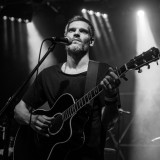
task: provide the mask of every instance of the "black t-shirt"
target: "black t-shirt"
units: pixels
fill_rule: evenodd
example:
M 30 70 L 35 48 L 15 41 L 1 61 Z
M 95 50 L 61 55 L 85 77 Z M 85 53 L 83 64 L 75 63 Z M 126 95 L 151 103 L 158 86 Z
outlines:
M 38 76 L 35 81 L 26 93 L 24 97 L 23 98 L 24 102 L 25 102 L 30 106 L 36 109 L 37 108 L 43 105 L 46 101 L 49 103 L 50 107 L 52 107 L 56 100 L 63 94 L 67 93 L 71 94 L 74 98 L 75 100 L 80 98 L 83 96 L 84 92 L 86 76 L 86 72 L 85 72 L 78 74 L 72 75 L 63 73 L 61 70 L 61 65 L 55 65 L 43 70 Z

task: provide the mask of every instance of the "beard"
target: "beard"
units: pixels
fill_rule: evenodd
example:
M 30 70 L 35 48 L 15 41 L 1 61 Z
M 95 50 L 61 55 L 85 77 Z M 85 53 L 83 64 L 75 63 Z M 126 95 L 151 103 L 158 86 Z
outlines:
M 87 53 L 88 49 L 89 48 L 82 45 L 73 44 L 69 46 L 66 46 L 66 51 L 67 51 L 69 55 L 77 55 L 75 54 L 83 55 Z

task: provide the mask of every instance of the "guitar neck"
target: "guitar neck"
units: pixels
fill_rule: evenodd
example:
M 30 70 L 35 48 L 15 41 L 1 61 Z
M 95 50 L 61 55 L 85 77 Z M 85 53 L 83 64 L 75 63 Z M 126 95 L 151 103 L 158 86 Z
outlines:
M 64 121 L 73 116 L 73 115 L 87 104 L 91 102 L 90 101 L 96 97 L 103 91 L 103 87 L 99 84 L 87 93 L 81 98 L 68 108 L 62 113 L 63 117 L 63 119 Z

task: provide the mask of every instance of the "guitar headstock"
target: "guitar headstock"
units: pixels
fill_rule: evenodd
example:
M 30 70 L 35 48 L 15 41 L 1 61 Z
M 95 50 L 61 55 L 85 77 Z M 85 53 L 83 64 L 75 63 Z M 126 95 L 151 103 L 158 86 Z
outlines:
M 125 77 L 125 73 L 130 70 L 138 70 L 139 74 L 140 73 L 142 72 L 141 67 L 146 66 L 148 66 L 148 70 L 150 67 L 150 65 L 149 65 L 151 62 L 157 61 L 157 62 L 158 65 L 158 61 L 157 60 L 160 58 L 160 53 L 158 49 L 154 47 L 152 47 L 152 48 L 145 52 L 144 52 L 141 54 L 132 59 L 127 63 L 123 65 L 123 66 L 118 69 L 117 67 L 115 70 L 116 72 L 119 77 L 124 79 L 125 80 L 129 80 Z
M 144 52 L 141 54 L 137 56 L 133 59 L 130 60 L 126 65 L 129 70 L 131 69 L 134 70 L 132 69 L 136 70 L 140 70 L 138 71 L 140 74 L 141 70 L 141 67 L 146 66 L 148 66 L 148 70 L 150 67 L 149 63 L 150 64 L 152 62 L 157 61 L 160 57 L 160 53 L 158 48 L 152 47 L 152 48 L 145 52 Z

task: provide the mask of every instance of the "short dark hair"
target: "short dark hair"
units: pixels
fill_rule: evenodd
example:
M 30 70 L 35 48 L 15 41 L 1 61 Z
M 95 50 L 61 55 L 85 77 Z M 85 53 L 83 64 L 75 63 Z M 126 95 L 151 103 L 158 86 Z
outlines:
M 94 40 L 95 32 L 94 34 L 95 31 L 92 23 L 87 19 L 82 16 L 78 15 L 75 16 L 69 20 L 65 28 L 65 34 L 68 30 L 68 28 L 71 23 L 75 21 L 81 21 L 85 22 L 89 25 L 90 29 L 90 34 L 92 39 L 93 38 Z

